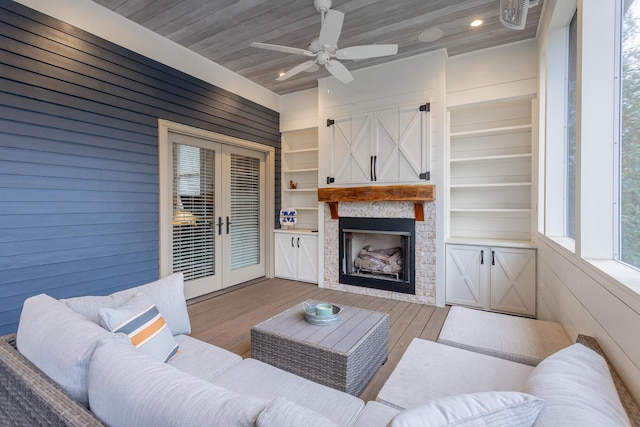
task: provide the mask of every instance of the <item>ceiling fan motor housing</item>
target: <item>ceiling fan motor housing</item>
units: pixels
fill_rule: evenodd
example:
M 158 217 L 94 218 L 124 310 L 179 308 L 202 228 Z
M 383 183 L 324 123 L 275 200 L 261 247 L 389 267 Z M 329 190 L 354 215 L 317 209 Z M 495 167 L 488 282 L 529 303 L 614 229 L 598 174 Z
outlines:
M 331 8 L 332 2 L 331 0 L 313 0 L 313 4 L 315 8 L 318 12 L 325 12 L 329 10 Z

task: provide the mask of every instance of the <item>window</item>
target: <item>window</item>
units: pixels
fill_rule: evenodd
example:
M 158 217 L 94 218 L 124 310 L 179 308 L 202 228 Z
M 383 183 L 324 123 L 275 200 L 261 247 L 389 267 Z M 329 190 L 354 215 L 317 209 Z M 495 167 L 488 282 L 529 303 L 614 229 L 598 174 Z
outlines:
M 621 62 L 622 70 L 620 102 L 621 127 L 620 178 L 620 207 L 619 211 L 620 235 L 619 241 L 620 249 L 619 260 L 640 269 L 640 0 L 626 0 L 623 5 L 622 33 L 621 38 Z
M 575 240 L 576 196 L 576 140 L 577 136 L 576 119 L 577 95 L 576 89 L 577 77 L 577 13 L 575 13 L 569 25 L 567 69 L 567 94 L 565 152 L 565 184 L 564 199 L 565 215 L 564 236 Z

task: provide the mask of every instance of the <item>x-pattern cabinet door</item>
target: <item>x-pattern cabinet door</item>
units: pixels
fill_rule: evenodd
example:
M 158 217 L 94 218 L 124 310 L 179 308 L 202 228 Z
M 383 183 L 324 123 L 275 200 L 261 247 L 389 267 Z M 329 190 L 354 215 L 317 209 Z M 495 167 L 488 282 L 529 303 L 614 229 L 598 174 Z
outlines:
M 506 248 L 492 248 L 491 283 L 491 310 L 503 311 L 528 315 L 536 315 L 535 271 L 535 251 L 530 249 Z
M 476 246 L 456 245 L 447 245 L 446 256 L 446 303 L 459 304 L 481 308 L 485 308 L 487 299 L 489 269 L 486 268 L 486 256 L 488 248 Z
M 429 170 L 429 150 L 430 120 L 428 111 L 415 105 L 396 107 L 338 117 L 332 120 L 329 131 L 332 161 L 331 173 L 335 184 L 344 184 L 376 182 L 392 183 L 403 182 L 420 182 L 425 180 L 419 176 Z

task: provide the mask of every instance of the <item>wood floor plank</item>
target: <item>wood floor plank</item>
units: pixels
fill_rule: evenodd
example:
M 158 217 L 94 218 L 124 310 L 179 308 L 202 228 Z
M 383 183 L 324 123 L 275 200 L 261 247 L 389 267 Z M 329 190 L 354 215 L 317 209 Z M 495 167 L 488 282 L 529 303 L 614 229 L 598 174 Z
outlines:
M 275 278 L 264 280 L 232 290 L 226 290 L 205 299 L 199 299 L 187 305 L 192 327 L 192 336 L 238 354 L 245 358 L 250 356 L 250 331 L 251 327 L 278 314 L 283 311 L 308 299 L 330 302 L 339 306 L 350 306 L 389 314 L 389 354 L 387 362 L 381 367 L 361 395 L 362 400 L 373 401 L 414 337 L 436 341 L 450 308 L 442 308 L 366 295 L 327 289 L 311 284 Z

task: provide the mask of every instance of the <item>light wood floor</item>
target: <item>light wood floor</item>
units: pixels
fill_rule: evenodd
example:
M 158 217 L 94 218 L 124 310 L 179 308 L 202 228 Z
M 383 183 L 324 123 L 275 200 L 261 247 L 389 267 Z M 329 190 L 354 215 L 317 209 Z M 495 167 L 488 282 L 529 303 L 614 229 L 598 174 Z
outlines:
M 414 337 L 435 341 L 438 336 L 448 312 L 449 308 L 442 308 L 320 288 L 315 285 L 281 279 L 268 279 L 197 302 L 190 303 L 188 307 L 192 328 L 192 336 L 246 357 L 250 357 L 250 328 L 255 325 L 307 299 L 324 300 L 339 305 L 343 305 L 389 313 L 389 359 L 379 370 L 360 397 L 365 401 L 374 400 L 382 386 L 392 372 L 406 348 Z

